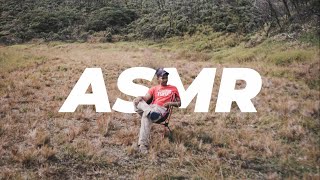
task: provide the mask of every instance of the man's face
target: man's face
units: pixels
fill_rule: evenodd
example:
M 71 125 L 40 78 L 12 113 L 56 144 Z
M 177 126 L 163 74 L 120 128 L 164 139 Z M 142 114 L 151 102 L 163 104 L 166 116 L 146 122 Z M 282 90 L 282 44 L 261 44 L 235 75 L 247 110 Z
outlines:
M 166 86 L 167 84 L 168 79 L 168 75 L 165 75 L 161 76 L 157 79 L 159 79 L 159 82 L 162 86 Z

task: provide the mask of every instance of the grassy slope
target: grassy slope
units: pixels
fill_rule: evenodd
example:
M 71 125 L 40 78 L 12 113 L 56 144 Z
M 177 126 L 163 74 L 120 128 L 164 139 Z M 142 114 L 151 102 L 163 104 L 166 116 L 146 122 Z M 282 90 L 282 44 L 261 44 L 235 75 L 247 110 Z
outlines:
M 164 178 L 181 177 L 207 179 L 215 178 L 246 178 L 319 177 L 319 135 L 320 129 L 319 120 L 319 53 L 317 48 L 300 43 L 267 41 L 255 47 L 248 48 L 235 37 L 218 34 L 211 34 L 202 43 L 200 36 L 182 40 L 172 39 L 166 42 L 153 44 L 144 42 L 137 43 L 95 44 L 70 44 L 58 43 L 19 45 L 0 48 L 0 70 L 1 76 L 0 87 L 0 137 L 0 173 L 2 177 L 21 178 L 27 177 L 32 178 L 94 178 L 116 177 L 121 178 Z M 118 97 L 133 100 L 119 92 L 116 86 L 117 77 L 125 69 L 136 66 L 158 67 L 164 66 L 169 67 L 177 67 L 183 82 L 187 87 L 203 67 L 218 67 L 209 113 L 193 113 L 195 101 L 191 103 L 187 109 L 176 109 L 172 117 L 173 143 L 167 139 L 161 140 L 162 126 L 153 126 L 150 154 L 145 157 L 137 154 L 136 145 L 140 123 L 138 116 L 113 112 L 108 114 L 95 113 L 91 106 L 80 106 L 75 113 L 58 113 L 59 109 L 80 75 L 86 67 L 101 67 L 104 73 L 111 106 Z M 255 69 L 262 75 L 263 87 L 260 93 L 253 101 L 258 113 L 241 113 L 235 104 L 231 113 L 213 113 L 223 67 L 246 67 Z M 147 86 L 152 86 L 150 82 L 138 81 Z

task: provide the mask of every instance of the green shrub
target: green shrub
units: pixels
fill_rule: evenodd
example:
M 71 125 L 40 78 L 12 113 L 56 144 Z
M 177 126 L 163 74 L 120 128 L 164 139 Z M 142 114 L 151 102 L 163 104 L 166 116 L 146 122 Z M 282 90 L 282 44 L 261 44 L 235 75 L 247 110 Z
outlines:
M 301 25 L 297 24 L 291 24 L 289 27 L 289 32 L 296 32 L 302 30 L 302 29 Z
M 121 27 L 123 27 L 134 21 L 137 17 L 137 15 L 134 11 L 122 8 L 103 8 L 98 10 L 93 13 L 92 14 L 88 20 L 87 29 L 87 30 L 102 31 L 103 31 L 107 28 L 112 27 L 115 31 L 119 32 Z
M 233 24 L 229 24 L 226 28 L 226 31 L 231 32 L 236 32 L 237 30 L 237 25 Z
M 156 26 L 154 32 L 154 37 L 157 38 L 161 38 L 165 36 L 167 31 L 169 28 L 169 26 L 165 24 L 161 24 L 161 25 Z
M 226 26 L 224 22 L 219 22 L 221 23 L 215 23 L 213 24 L 213 28 L 217 31 L 224 31 L 226 28 Z
M 308 51 L 302 50 L 289 50 L 291 51 L 287 51 L 275 53 L 268 56 L 269 61 L 270 61 L 275 64 L 280 66 L 284 66 L 292 64 L 294 62 L 301 62 L 310 60 L 313 56 L 313 53 Z
M 306 43 L 310 43 L 316 46 L 320 47 L 320 33 L 317 34 L 316 32 L 306 32 L 308 33 L 304 33 L 300 36 L 299 40 Z

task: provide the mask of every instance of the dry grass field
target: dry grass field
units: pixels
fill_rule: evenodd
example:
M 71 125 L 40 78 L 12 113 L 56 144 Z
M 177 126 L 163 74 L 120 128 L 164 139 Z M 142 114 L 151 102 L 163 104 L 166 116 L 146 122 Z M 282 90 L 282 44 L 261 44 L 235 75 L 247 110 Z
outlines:
M 221 46 L 218 52 L 187 50 L 184 45 L 169 46 L 136 42 L 124 43 L 62 43 L 58 42 L 26 44 L 0 47 L 0 179 L 180 179 L 280 179 L 285 178 L 302 179 L 319 179 L 320 149 L 320 135 L 319 48 L 310 45 L 293 42 L 278 42 L 270 40 L 252 48 L 245 48 L 244 43 L 231 47 Z M 129 100 L 134 98 L 122 94 L 117 88 L 116 82 L 119 75 L 125 69 L 136 66 L 156 68 L 161 67 L 176 67 L 186 89 L 203 67 L 217 68 L 217 74 L 214 85 L 209 113 L 194 113 L 195 100 L 185 109 L 174 109 L 170 125 L 173 132 L 173 139 L 162 138 L 163 127 L 159 125 L 152 126 L 151 147 L 148 155 L 142 155 L 136 150 L 140 121 L 138 114 L 110 113 L 96 113 L 93 106 L 79 106 L 75 113 L 59 113 L 58 111 L 85 68 L 92 67 L 102 68 L 111 106 L 118 97 Z M 252 100 L 258 113 L 242 113 L 234 103 L 230 113 L 214 113 L 221 73 L 224 67 L 243 67 L 252 68 L 259 72 L 263 80 L 262 91 Z M 149 87 L 156 82 L 139 81 L 135 82 Z

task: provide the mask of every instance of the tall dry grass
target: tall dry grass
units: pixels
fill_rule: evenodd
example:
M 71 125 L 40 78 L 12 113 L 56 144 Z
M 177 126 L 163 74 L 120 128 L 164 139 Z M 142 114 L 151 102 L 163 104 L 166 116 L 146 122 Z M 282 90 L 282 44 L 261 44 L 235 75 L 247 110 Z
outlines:
M 76 43 L 71 44 L 59 43 L 19 45 L 0 48 L 0 55 L 6 65 L 1 66 L 0 127 L 0 177 L 6 179 L 28 178 L 33 179 L 61 178 L 82 179 L 102 178 L 139 179 L 262 179 L 297 178 L 315 179 L 319 177 L 319 134 L 320 130 L 319 119 L 320 107 L 318 78 L 319 72 L 318 54 L 314 47 L 288 44 L 287 48 L 278 50 L 282 43 L 266 42 L 251 48 L 246 48 L 240 44 L 233 47 L 232 37 L 223 37 L 219 34 L 213 34 L 210 42 L 221 42 L 219 52 L 202 51 L 184 51 L 180 49 L 168 50 L 168 47 L 176 47 L 177 43 L 159 46 L 155 45 L 151 46 L 141 43 L 96 44 Z M 111 106 L 118 97 L 128 100 L 134 99 L 118 91 L 116 84 L 118 76 L 124 70 L 134 66 L 157 67 L 177 67 L 186 89 L 203 67 L 218 67 L 208 113 L 194 113 L 195 100 L 185 109 L 175 109 L 170 122 L 173 138 L 162 138 L 163 127 L 159 125 L 152 126 L 150 153 L 144 157 L 137 152 L 137 144 L 140 121 L 138 114 L 108 113 L 95 113 L 93 106 L 79 106 L 75 113 L 58 113 L 59 109 L 86 67 L 102 67 Z M 258 113 L 242 113 L 234 103 L 230 113 L 214 113 L 223 67 L 244 67 L 253 68 L 261 74 L 263 81 L 262 91 L 253 100 Z M 138 80 L 134 82 L 150 87 L 157 83 Z M 31 64 L 24 65 L 24 56 L 29 58 Z M 43 57 L 44 61 L 38 62 L 37 57 Z M 240 88 L 243 83 L 237 84 Z

